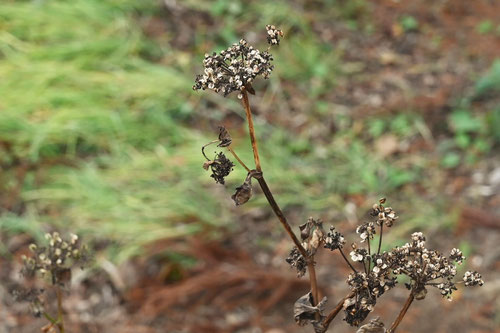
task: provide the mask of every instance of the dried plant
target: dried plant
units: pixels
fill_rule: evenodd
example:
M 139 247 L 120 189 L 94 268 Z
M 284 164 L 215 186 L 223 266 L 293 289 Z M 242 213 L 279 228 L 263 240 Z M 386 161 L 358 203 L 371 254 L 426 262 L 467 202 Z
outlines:
M 386 198 L 381 198 L 378 203 L 373 205 L 371 213 L 372 219 L 359 225 L 355 231 L 360 238 L 360 244 L 352 243 L 346 256 L 346 238 L 332 226 L 325 232 L 322 221 L 311 218 L 300 226 L 300 239 L 296 236 L 275 199 L 265 179 L 260 160 L 248 94 L 256 94 L 251 84 L 259 75 L 267 80 L 274 67 L 271 63 L 273 58 L 268 49 L 261 52 L 243 40 L 218 54 L 205 55 L 204 64 L 204 74 L 196 76 L 194 90 L 209 89 L 226 96 L 236 91 L 245 111 L 254 159 L 255 169 L 249 169 L 242 161 L 231 146 L 232 140 L 226 128 L 220 126 L 218 138 L 202 147 L 202 152 L 206 159 L 204 166 L 206 170 L 210 168 L 217 183 L 224 184 L 224 179 L 232 169 L 234 165 L 222 152 L 216 153 L 214 160 L 207 158 L 204 149 L 209 145 L 218 143 L 218 147 L 225 147 L 248 173 L 242 185 L 236 188 L 236 193 L 231 196 L 237 206 L 247 203 L 252 195 L 252 178 L 256 179 L 272 209 L 294 245 L 286 261 L 297 272 L 297 276 L 302 278 L 307 272 L 311 289 L 294 303 L 294 318 L 298 325 L 311 325 L 316 333 L 326 332 L 333 319 L 343 310 L 345 321 L 352 326 L 360 326 L 367 317 L 374 309 L 380 297 L 397 285 L 399 276 L 406 276 L 409 282 L 404 284 L 409 291 L 408 298 L 390 328 L 386 329 L 384 323 L 377 317 L 359 328 L 357 332 L 395 332 L 414 299 L 423 300 L 426 296 L 428 287 L 437 288 L 443 296 L 449 299 L 459 283 L 468 286 L 480 286 L 484 284 L 481 275 L 476 272 L 467 271 L 461 280 L 454 280 L 457 273 L 456 265 L 460 265 L 465 259 L 461 251 L 455 248 L 446 256 L 435 250 L 426 249 L 425 236 L 419 232 L 413 233 L 409 242 L 400 247 L 395 247 L 389 251 L 382 251 L 384 228 L 392 228 L 399 218 L 391 207 L 385 206 Z M 327 312 L 327 297 L 320 298 L 317 284 L 315 268 L 315 254 L 322 248 L 338 251 L 351 271 L 346 280 L 350 292 L 338 302 L 334 308 Z M 267 41 L 271 46 L 279 45 L 283 32 L 272 25 L 266 25 Z M 378 232 L 378 242 L 374 244 L 374 237 Z
M 13 289 L 12 293 L 15 299 L 19 301 L 28 302 L 33 315 L 37 317 L 44 316 L 50 323 L 42 328 L 42 332 L 55 332 L 56 326 L 60 333 L 64 333 L 65 331 L 63 316 L 63 289 L 70 285 L 72 268 L 77 267 L 84 268 L 91 260 L 90 254 L 86 245 L 81 244 L 77 235 L 71 234 L 68 240 L 62 239 L 58 232 L 54 232 L 44 235 L 49 246 L 40 246 L 36 244 L 30 244 L 29 248 L 32 253 L 31 257 L 23 256 L 23 267 L 20 273 L 27 279 L 34 279 L 39 278 L 39 282 L 49 286 L 55 290 L 57 301 L 57 316 L 50 315 L 45 308 L 45 303 L 42 296 L 46 289 L 34 287 Z

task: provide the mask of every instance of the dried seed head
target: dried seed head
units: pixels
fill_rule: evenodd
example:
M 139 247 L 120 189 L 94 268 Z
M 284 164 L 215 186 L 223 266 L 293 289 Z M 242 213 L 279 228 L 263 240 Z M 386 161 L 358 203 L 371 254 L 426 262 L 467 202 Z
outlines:
M 32 257 L 23 259 L 24 263 L 21 273 L 26 276 L 34 277 L 37 273 L 43 277 L 49 275 L 53 284 L 58 284 L 63 285 L 70 280 L 63 277 L 62 272 L 70 272 L 71 268 L 76 265 L 82 267 L 90 260 L 90 256 L 86 247 L 78 243 L 78 236 L 71 235 L 69 242 L 62 239 L 58 232 L 44 235 L 48 243 L 48 247 L 41 247 L 34 244 L 30 244 L 30 249 L 33 253 Z
M 333 226 L 330 226 L 330 230 L 327 234 L 325 238 L 324 247 L 329 249 L 331 250 L 342 249 L 346 242 L 344 237 L 341 233 L 337 232 Z
M 480 286 L 484 285 L 484 281 L 482 279 L 482 275 L 475 271 L 467 271 L 464 275 L 463 280 L 465 284 L 465 286 Z
M 225 155 L 223 152 L 218 153 L 213 161 L 208 161 L 204 163 L 203 168 L 206 170 L 211 169 L 212 173 L 211 177 L 219 184 L 225 184 L 225 177 L 227 177 L 233 169 L 234 165 Z
M 286 259 L 286 262 L 292 267 L 296 269 L 298 278 L 299 277 L 301 277 L 306 273 L 307 263 L 305 259 L 301 254 L 297 247 L 294 247 L 291 251 L 289 255 Z
M 220 52 L 220 54 L 214 53 L 211 55 L 206 54 L 203 62 L 204 68 L 204 74 L 196 76 L 195 83 L 193 87 L 194 90 L 200 90 L 211 89 L 218 93 L 220 92 L 225 96 L 235 91 L 242 91 L 247 88 L 251 93 L 251 84 L 257 76 L 261 76 L 267 79 L 273 70 L 271 63 L 273 59 L 272 55 L 267 51 L 260 51 L 251 46 L 243 39 L 226 49 Z
M 275 27 L 274 25 L 266 25 L 267 35 L 267 40 L 268 44 L 273 45 L 279 45 L 280 39 L 280 37 L 283 37 L 283 32 Z

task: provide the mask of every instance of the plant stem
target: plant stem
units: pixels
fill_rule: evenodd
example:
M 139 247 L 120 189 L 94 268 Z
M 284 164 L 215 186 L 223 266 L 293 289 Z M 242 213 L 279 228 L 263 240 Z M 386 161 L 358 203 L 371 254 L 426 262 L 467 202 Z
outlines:
M 47 312 L 43 312 L 43 316 L 52 324 L 54 325 L 57 324 L 57 319 L 55 319 L 48 314 Z
M 382 242 L 383 230 L 383 224 L 384 226 L 383 222 L 381 223 L 380 234 L 378 247 L 377 254 L 380 254 L 381 246 Z
M 313 297 L 313 305 L 314 305 L 318 304 L 319 300 L 319 294 L 317 285 L 317 281 L 314 263 L 314 256 L 309 257 L 308 266 L 308 270 L 311 288 L 311 292 Z M 319 320 L 319 312 L 317 315 L 317 319 Z
M 308 262 L 308 269 L 311 287 L 311 291 L 313 298 L 314 305 L 316 305 L 318 301 L 318 292 L 315 269 L 313 258 L 308 256 L 307 252 L 302 245 L 292 230 L 283 213 L 278 205 L 275 200 L 273 195 L 266 182 L 262 174 L 255 177 L 258 181 L 260 186 L 266 197 L 273 211 L 290 237 L 301 254 Z
M 250 170 L 239 157 L 236 153 L 231 147 L 232 146 L 228 146 L 227 148 L 232 154 L 240 164 L 241 165 L 245 168 L 247 172 L 250 172 Z
M 248 123 L 249 131 L 254 158 L 256 169 L 260 175 L 256 177 L 262 190 L 264 193 L 271 207 L 275 214 L 301 254 L 307 261 L 309 276 L 311 287 L 311 292 L 313 296 L 313 305 L 316 305 L 318 301 L 318 292 L 315 268 L 313 258 L 308 256 L 308 254 L 292 230 L 283 213 L 277 203 L 263 176 L 258 152 L 257 143 L 249 101 L 247 90 L 242 91 L 243 98 L 242 102 L 245 110 Z
M 256 170 L 260 172 L 262 172 L 259 155 L 258 153 L 257 142 L 255 135 L 255 133 L 252 116 L 247 91 L 244 89 L 242 92 L 243 97 L 242 100 L 243 105 L 245 110 L 249 128 L 249 132 L 251 141 L 252 148 L 254 156 Z
M 331 322 L 341 310 L 343 307 L 344 302 L 348 299 L 354 296 L 354 292 L 352 292 L 340 300 L 336 307 L 330 312 L 324 320 L 323 319 L 322 325 L 325 331 L 327 330 Z
M 410 294 L 403 307 L 395 321 L 393 322 L 389 330 L 388 329 L 388 333 L 394 333 L 396 329 L 402 320 L 410 306 L 414 299 L 413 290 Z
M 340 247 L 339 250 L 342 256 L 346 262 L 355 273 L 357 273 L 357 271 L 352 265 L 347 258 L 343 252 L 343 251 Z
M 57 324 L 60 333 L 64 333 L 65 332 L 63 318 L 62 299 L 62 294 L 61 289 L 58 285 L 56 288 L 57 299 L 58 315 L 57 320 Z

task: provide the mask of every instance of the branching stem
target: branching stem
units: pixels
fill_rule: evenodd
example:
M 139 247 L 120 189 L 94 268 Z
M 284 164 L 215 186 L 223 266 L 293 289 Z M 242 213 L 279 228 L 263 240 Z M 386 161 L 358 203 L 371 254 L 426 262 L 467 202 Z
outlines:
M 336 307 L 333 309 L 331 311 L 323 321 L 322 325 L 325 332 L 328 328 L 331 322 L 342 309 L 343 307 L 344 302 L 348 299 L 354 296 L 354 292 L 352 292 L 340 300 Z
M 242 92 L 243 97 L 242 101 L 245 111 L 249 129 L 249 131 L 256 169 L 259 174 L 255 177 L 258 181 L 260 186 L 266 197 L 273 211 L 301 254 L 307 261 L 310 283 L 314 306 L 318 303 L 318 290 L 314 262 L 314 258 L 309 256 L 307 252 L 304 248 L 301 243 L 292 230 L 285 216 L 277 203 L 262 174 L 262 170 L 258 151 L 257 144 L 251 111 L 247 92 L 245 88 Z
M 414 299 L 413 291 L 411 291 L 410 294 L 403 307 L 395 321 L 393 322 L 389 330 L 388 329 L 388 333 L 394 333 L 396 329 L 401 322 L 403 318 L 407 312 Z
M 245 168 L 247 172 L 250 172 L 250 170 L 239 157 L 236 153 L 231 147 L 232 146 L 228 146 L 227 148 L 232 154 L 235 158 L 240 164 L 242 166 Z

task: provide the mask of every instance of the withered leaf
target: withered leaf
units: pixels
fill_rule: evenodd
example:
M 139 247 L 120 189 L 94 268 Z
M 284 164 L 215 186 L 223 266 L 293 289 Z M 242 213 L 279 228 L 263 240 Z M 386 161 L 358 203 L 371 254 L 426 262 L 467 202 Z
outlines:
M 304 248 L 307 250 L 309 255 L 314 255 L 319 247 L 323 241 L 325 237 L 325 232 L 322 225 L 323 223 L 321 219 L 316 220 L 310 217 L 306 223 L 299 226 L 301 233 L 301 240 L 302 238 Z
M 357 333 L 383 333 L 387 332 L 383 322 L 380 321 L 380 317 L 375 317 L 377 318 L 372 319 L 369 323 L 362 326 L 355 332 Z
M 231 145 L 232 141 L 232 139 L 229 133 L 225 127 L 221 126 L 219 126 L 219 134 L 218 138 L 220 142 L 218 145 L 218 147 L 227 147 Z
M 233 194 L 231 198 L 233 199 L 237 207 L 238 206 L 244 204 L 251 198 L 252 194 L 251 177 L 252 179 L 251 173 L 249 173 L 246 178 L 244 182 L 241 186 L 237 187 L 236 190 L 235 194 Z
M 295 302 L 294 307 L 294 316 L 295 320 L 298 325 L 303 326 L 310 323 L 316 326 L 324 317 L 323 313 L 327 301 L 327 297 L 323 297 L 323 298 L 315 307 L 313 304 L 313 300 L 312 293 L 310 292 L 305 295 L 301 297 Z M 320 316 L 318 321 L 316 317 L 317 313 Z

